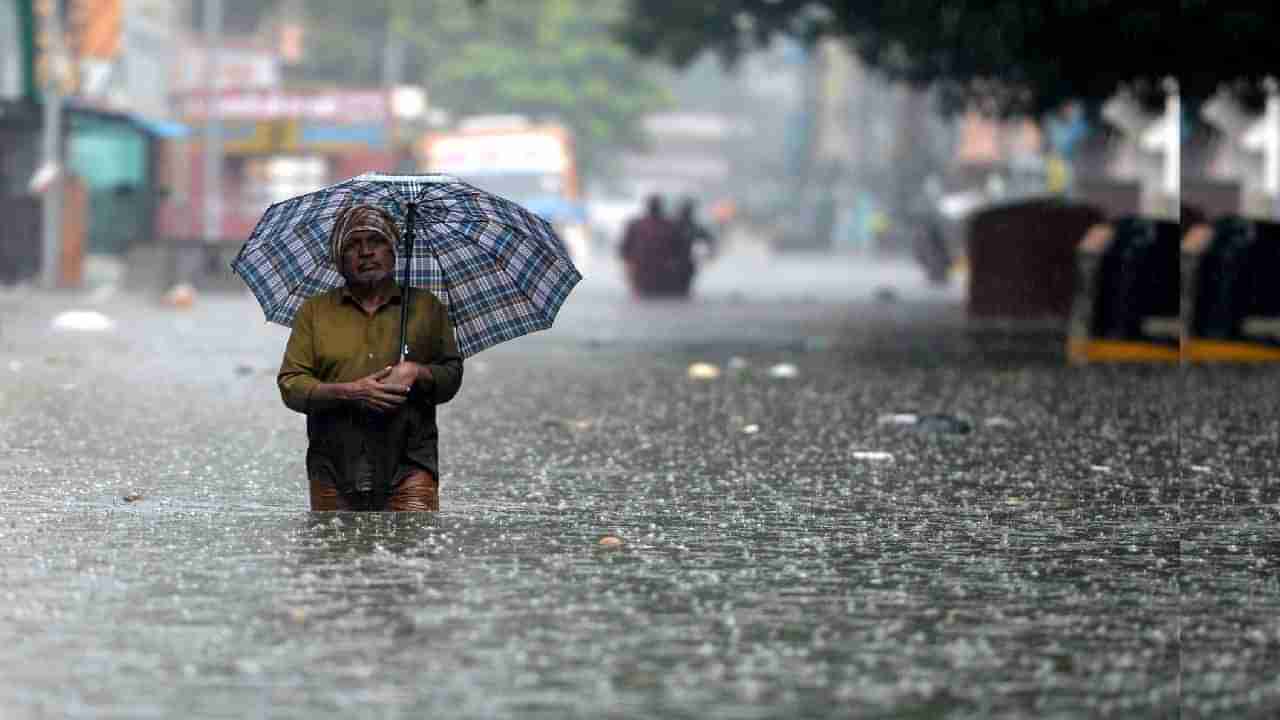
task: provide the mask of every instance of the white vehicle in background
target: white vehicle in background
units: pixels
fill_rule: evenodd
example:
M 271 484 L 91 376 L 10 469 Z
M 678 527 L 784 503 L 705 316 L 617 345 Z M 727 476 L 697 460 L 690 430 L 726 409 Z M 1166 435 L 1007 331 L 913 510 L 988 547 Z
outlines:
M 553 123 L 532 124 L 523 116 L 477 116 L 462 120 L 454 130 L 432 132 L 424 135 L 417 149 L 418 163 L 422 171 L 456 176 L 483 189 L 514 201 L 552 222 L 575 263 L 581 270 L 589 264 L 590 244 L 586 213 L 581 197 L 571 133 L 565 126 Z
M 643 198 L 618 196 L 592 191 L 587 204 L 588 227 L 596 247 L 616 254 L 627 224 L 641 215 L 645 211 Z

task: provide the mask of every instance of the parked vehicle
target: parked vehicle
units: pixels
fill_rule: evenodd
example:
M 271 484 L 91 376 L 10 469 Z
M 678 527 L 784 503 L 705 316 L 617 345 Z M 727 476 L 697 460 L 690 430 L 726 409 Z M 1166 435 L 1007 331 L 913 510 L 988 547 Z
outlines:
M 586 212 L 580 194 L 572 135 L 564 126 L 552 123 L 534 124 L 520 116 L 478 116 L 463 120 L 456 129 L 427 133 L 417 148 L 419 170 L 456 176 L 490 192 L 506 197 L 543 216 L 555 226 L 576 264 L 583 267 L 589 259 L 589 237 Z

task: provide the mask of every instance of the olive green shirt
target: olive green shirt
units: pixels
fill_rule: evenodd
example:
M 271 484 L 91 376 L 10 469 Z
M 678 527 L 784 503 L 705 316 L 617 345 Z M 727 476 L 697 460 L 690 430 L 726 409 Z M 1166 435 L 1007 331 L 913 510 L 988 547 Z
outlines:
M 389 300 L 370 316 L 360 307 L 345 286 L 306 299 L 296 315 L 277 380 L 285 406 L 307 415 L 308 438 L 307 469 L 310 477 L 332 482 L 343 494 L 361 493 L 382 496 L 414 468 L 426 469 L 439 478 L 436 406 L 452 399 L 460 388 L 464 368 L 446 308 L 429 291 L 414 288 L 407 327 L 408 359 L 430 368 L 431 380 L 425 387 L 421 381 L 414 386 L 405 404 L 385 415 L 352 406 L 317 411 L 309 407 L 310 394 L 318 384 L 352 382 L 397 363 L 402 294 L 397 286 Z

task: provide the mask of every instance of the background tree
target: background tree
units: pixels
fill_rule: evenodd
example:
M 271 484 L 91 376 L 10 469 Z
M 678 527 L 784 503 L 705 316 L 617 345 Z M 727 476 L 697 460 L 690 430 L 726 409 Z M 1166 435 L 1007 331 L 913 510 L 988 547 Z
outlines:
M 1074 98 L 1097 104 L 1125 86 L 1151 104 L 1159 99 L 1164 78 L 1177 75 L 1182 93 L 1192 101 L 1212 95 L 1220 83 L 1238 81 L 1245 88 L 1256 88 L 1256 81 L 1280 67 L 1280 50 L 1271 35 L 1280 18 L 1280 8 L 1270 3 L 1242 4 L 1234 8 L 1206 0 L 1170 2 L 1130 2 L 1123 0 L 1001 0 L 979 3 L 956 0 L 727 0 L 715 3 L 693 3 L 682 0 L 628 0 L 627 16 L 615 28 L 620 38 L 639 53 L 682 65 L 708 50 L 729 61 L 783 33 L 809 40 L 824 36 L 841 36 L 864 62 L 893 79 L 936 88 L 945 108 L 977 107 L 996 114 L 1041 113 Z
M 532 0 L 519 2 L 471 3 L 468 9 L 455 0 L 364 0 L 356 4 L 344 0 L 311 0 L 305 4 L 308 33 L 306 62 L 292 74 L 295 81 L 371 85 L 381 82 L 385 44 L 396 39 L 404 44 L 402 79 L 427 86 L 432 104 L 457 115 L 518 112 L 535 118 L 556 118 L 573 130 L 583 173 L 604 171 L 619 147 L 640 143 L 639 119 L 647 112 L 663 106 L 667 100 L 652 67 L 641 61 L 608 31 L 623 18 L 623 0 Z

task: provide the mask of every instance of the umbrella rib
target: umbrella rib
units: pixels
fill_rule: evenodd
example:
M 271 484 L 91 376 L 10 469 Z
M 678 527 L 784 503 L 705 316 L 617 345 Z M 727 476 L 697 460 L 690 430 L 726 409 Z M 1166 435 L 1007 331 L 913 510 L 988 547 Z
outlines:
M 445 296 L 444 300 L 446 307 L 450 307 L 449 296 L 449 282 L 443 266 L 435 247 L 436 243 L 433 238 L 428 238 L 427 246 L 439 270 L 442 288 Z
M 478 222 L 500 226 L 505 229 L 520 234 L 524 234 L 524 228 L 519 227 L 500 219 L 490 216 L 468 214 L 463 211 L 459 211 L 463 217 L 433 219 L 424 222 L 423 224 L 455 224 L 465 222 Z M 555 244 L 556 249 L 564 250 L 562 243 L 553 231 L 549 231 L 545 234 L 559 242 Z M 563 252 L 552 253 L 567 260 L 567 249 Z

